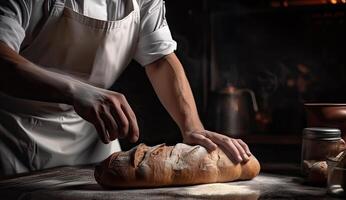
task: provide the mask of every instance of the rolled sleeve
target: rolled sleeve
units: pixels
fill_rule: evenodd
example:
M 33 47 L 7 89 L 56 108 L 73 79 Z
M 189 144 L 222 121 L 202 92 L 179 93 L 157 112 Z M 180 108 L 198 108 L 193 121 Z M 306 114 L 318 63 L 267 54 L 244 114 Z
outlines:
M 20 46 L 25 36 L 25 31 L 21 25 L 15 20 L 12 18 L 5 16 L 0 16 L 0 41 L 4 42 L 5 43 L 14 50 L 18 52 L 19 52 Z
M 139 38 L 135 55 L 134 59 L 143 66 L 145 66 L 157 60 L 158 59 L 175 51 L 177 46 L 176 42 L 173 39 L 165 18 L 165 8 L 164 1 L 160 0 L 147 0 L 145 3 L 141 4 L 141 28 Z

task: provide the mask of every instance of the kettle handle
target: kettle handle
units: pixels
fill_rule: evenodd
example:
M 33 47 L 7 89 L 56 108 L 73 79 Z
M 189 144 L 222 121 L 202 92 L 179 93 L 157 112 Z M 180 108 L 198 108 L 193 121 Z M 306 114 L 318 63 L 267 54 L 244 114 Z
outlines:
M 253 108 L 256 113 L 258 110 L 258 106 L 257 101 L 255 95 L 253 91 L 249 89 L 240 89 L 237 91 L 242 92 L 246 92 L 250 94 L 252 101 Z

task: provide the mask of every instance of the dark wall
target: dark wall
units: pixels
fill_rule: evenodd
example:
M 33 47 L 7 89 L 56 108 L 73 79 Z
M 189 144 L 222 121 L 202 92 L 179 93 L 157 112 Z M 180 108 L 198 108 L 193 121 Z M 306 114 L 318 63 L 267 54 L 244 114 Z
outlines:
M 273 8 L 269 0 L 166 0 L 166 16 L 172 35 L 179 45 L 176 53 L 183 65 L 192 88 L 201 117 L 205 121 L 208 116 L 205 112 L 207 105 L 208 89 L 212 89 L 213 80 L 210 74 L 212 66 L 211 59 L 211 48 L 215 54 L 220 73 L 216 82 L 232 82 L 236 87 L 251 88 L 255 93 L 259 104 L 260 114 L 267 116 L 270 122 L 263 132 L 275 134 L 279 132 L 292 133 L 300 133 L 301 128 L 305 127 L 303 101 L 345 102 L 345 95 L 342 91 L 345 87 L 345 58 L 343 49 L 345 45 L 345 7 L 331 6 Z M 164 142 L 171 144 L 182 140 L 178 129 L 155 95 L 142 67 L 132 62 L 123 75 L 114 85 L 114 89 L 123 93 L 127 96 L 138 117 L 141 131 L 140 141 L 151 145 Z
M 265 127 L 255 132 L 275 134 L 279 133 L 292 134 L 300 134 L 302 129 L 306 126 L 304 102 L 342 103 L 346 102 L 346 95 L 343 91 L 346 86 L 346 62 L 344 49 L 346 44 L 345 35 L 346 31 L 345 27 L 345 4 L 302 6 L 272 7 L 270 1 L 252 4 L 250 0 L 236 1 L 229 1 L 217 0 L 213 5 L 210 12 L 211 20 L 211 32 L 213 44 L 213 63 L 210 67 L 216 71 L 212 81 L 213 89 L 221 88 L 230 85 L 240 88 L 247 88 L 252 90 L 255 94 L 259 108 L 257 115 L 265 119 L 266 123 L 258 126 Z

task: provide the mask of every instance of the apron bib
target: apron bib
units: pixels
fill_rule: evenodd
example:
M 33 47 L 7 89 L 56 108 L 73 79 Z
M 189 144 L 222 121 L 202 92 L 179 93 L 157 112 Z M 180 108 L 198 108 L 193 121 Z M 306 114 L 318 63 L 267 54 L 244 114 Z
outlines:
M 0 175 L 7 175 L 63 165 L 75 165 L 99 162 L 120 149 L 118 140 L 106 145 L 101 142 L 93 125 L 76 114 L 72 107 L 68 105 L 27 100 L 11 97 L 0 93 L 0 135 Z M 121 20 L 111 21 L 104 21 L 85 16 L 66 7 L 64 0 L 57 0 L 45 24 L 38 35 L 27 48 L 20 52 L 20 54 L 37 65 L 72 76 L 95 86 L 105 88 L 109 88 L 129 63 L 134 55 L 139 32 L 139 8 L 136 0 L 130 0 L 128 3 L 132 11 Z

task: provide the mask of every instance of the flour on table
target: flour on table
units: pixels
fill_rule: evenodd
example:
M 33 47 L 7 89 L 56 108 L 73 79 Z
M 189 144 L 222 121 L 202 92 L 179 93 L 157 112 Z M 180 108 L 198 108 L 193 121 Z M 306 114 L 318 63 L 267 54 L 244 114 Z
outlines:
M 245 186 L 236 185 L 232 185 L 221 183 L 215 183 L 213 184 L 207 184 L 195 186 L 192 186 L 184 188 L 180 188 L 180 190 L 175 192 L 177 195 L 187 197 L 199 197 L 203 198 L 208 197 L 245 197 L 240 199 L 242 199 L 257 200 L 260 194 L 259 191 L 250 189 L 249 187 Z

